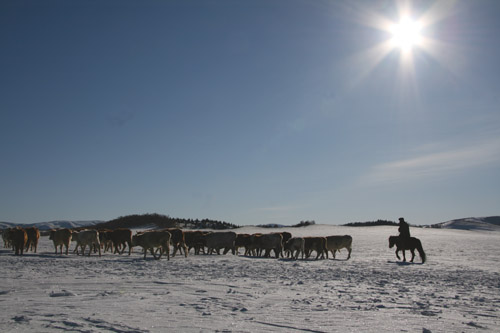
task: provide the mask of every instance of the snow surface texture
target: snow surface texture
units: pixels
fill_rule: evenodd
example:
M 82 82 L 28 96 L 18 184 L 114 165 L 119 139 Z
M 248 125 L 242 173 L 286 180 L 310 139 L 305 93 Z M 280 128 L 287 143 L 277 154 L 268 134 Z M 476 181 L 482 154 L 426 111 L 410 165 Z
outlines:
M 397 234 L 397 227 L 350 227 L 315 225 L 305 228 L 284 228 L 295 236 L 353 235 L 353 257 L 346 262 L 347 251 L 343 250 L 335 260 L 295 260 L 224 255 L 177 256 L 169 260 L 143 260 L 138 247 L 131 256 L 106 253 L 101 258 L 97 256 L 55 255 L 49 237 L 42 237 L 38 253 L 15 257 L 8 249 L 0 249 L 1 280 L 0 285 L 0 332 L 48 332 L 59 331 L 82 332 L 372 332 L 445 332 L 500 331 L 500 266 L 499 262 L 500 232 L 469 231 L 445 229 L 411 228 L 412 235 L 421 239 L 429 261 L 422 265 L 417 253 L 414 265 L 396 260 L 394 249 L 388 249 L 388 235 Z M 275 230 L 246 227 L 236 230 L 240 233 L 270 232 Z

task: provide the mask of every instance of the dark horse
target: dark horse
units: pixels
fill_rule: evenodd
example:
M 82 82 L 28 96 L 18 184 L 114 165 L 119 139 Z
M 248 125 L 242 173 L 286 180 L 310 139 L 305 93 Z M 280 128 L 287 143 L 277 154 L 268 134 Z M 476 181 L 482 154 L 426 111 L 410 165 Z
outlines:
M 405 250 L 410 250 L 412 254 L 412 258 L 411 258 L 410 262 L 413 262 L 415 255 L 415 249 L 417 249 L 422 260 L 422 263 L 425 263 L 426 259 L 426 255 L 424 251 L 421 243 L 419 239 L 414 237 L 406 238 L 402 238 L 399 236 L 389 236 L 389 249 L 396 245 L 396 255 L 398 259 L 401 259 L 398 253 L 399 251 L 403 251 L 403 261 L 405 261 L 406 263 Z

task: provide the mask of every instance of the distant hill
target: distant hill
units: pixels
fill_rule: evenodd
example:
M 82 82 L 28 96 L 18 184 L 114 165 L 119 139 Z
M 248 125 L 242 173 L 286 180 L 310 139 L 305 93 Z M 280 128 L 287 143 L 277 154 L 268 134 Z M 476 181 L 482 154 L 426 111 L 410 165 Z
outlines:
M 141 215 L 132 215 L 124 216 L 108 221 L 56 221 L 25 224 L 6 222 L 0 222 L 0 229 L 3 229 L 17 226 L 28 227 L 36 226 L 41 230 L 47 230 L 55 228 L 78 228 L 87 227 L 103 229 L 130 228 L 131 229 L 137 228 L 146 229 L 157 229 L 175 227 L 186 229 L 233 229 L 239 226 L 227 222 L 205 219 L 201 220 L 195 219 L 189 219 L 173 218 L 169 216 L 157 214 L 143 214 Z
M 186 229 L 231 229 L 239 227 L 237 225 L 225 222 L 206 219 L 200 220 L 173 218 L 167 215 L 153 214 L 145 214 L 141 215 L 131 215 L 120 217 L 116 219 L 98 224 L 93 227 L 103 229 L 130 228 L 131 229 L 137 228 L 150 229 L 170 228 L 175 227 Z
M 428 227 L 435 228 L 457 229 L 466 230 L 481 230 L 500 231 L 500 216 L 491 216 L 489 217 L 472 217 L 452 220 L 431 225 Z
M 87 226 L 91 226 L 96 225 L 103 222 L 98 220 L 92 221 L 64 221 L 59 221 L 41 222 L 37 223 L 23 224 L 7 222 L 0 222 L 0 229 L 3 229 L 18 226 L 27 227 L 31 227 L 35 226 L 41 230 L 47 230 L 57 228 L 77 228 Z

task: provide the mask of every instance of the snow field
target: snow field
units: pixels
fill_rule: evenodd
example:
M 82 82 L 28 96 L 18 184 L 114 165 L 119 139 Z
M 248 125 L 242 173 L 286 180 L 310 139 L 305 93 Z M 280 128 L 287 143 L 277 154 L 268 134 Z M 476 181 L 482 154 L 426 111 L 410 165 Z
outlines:
M 295 260 L 224 255 L 177 256 L 169 260 L 143 260 L 138 247 L 131 256 L 107 253 L 102 256 L 55 255 L 53 246 L 47 237 L 42 237 L 38 253 L 20 257 L 5 249 L 0 250 L 1 279 L 0 286 L 0 332 L 46 332 L 61 331 L 84 332 L 307 332 L 445 332 L 500 331 L 500 319 L 496 309 L 500 306 L 500 267 L 498 257 L 500 233 L 441 229 L 411 228 L 412 235 L 421 239 L 429 261 L 422 265 L 417 253 L 414 264 L 398 262 L 387 241 L 388 235 L 397 234 L 397 227 L 348 227 L 315 225 L 305 228 L 283 228 L 296 236 L 319 236 L 350 234 L 353 238 L 352 260 L 346 261 L 347 251 L 343 250 L 335 260 Z M 235 230 L 239 233 L 272 232 L 277 230 L 246 227 Z

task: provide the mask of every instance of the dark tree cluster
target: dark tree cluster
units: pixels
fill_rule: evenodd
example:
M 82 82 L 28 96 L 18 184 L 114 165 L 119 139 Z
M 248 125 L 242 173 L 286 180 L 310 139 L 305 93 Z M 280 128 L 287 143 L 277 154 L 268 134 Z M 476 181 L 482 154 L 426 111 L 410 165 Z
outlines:
M 170 228 L 203 229 L 207 228 L 214 229 L 228 229 L 237 228 L 237 226 L 230 223 L 206 219 L 202 220 L 183 219 L 179 218 L 173 218 L 167 215 L 153 214 L 145 214 L 139 215 L 135 214 L 135 215 L 122 216 L 107 222 L 101 223 L 93 226 L 92 228 L 99 229 L 111 229 L 111 230 L 119 228 L 153 228 L 157 229 Z
M 193 220 L 194 219 L 184 219 L 179 223 L 179 227 L 190 229 L 214 229 L 218 230 L 225 229 L 231 229 L 238 228 L 238 226 L 234 224 L 226 222 L 214 220 L 206 219 L 201 220 L 197 219 Z
M 276 224 L 267 224 L 263 225 L 257 225 L 257 227 L 268 228 L 281 228 L 285 227 L 284 225 Z
M 399 224 L 393 221 L 385 220 L 378 219 L 377 221 L 357 222 L 353 222 L 342 225 L 345 226 L 350 226 L 354 227 L 369 226 L 381 226 L 385 225 L 390 226 L 396 226 Z
M 292 227 L 305 227 L 311 225 L 315 225 L 315 221 L 313 220 L 309 221 L 301 221 L 297 224 L 296 225 L 292 225 Z

